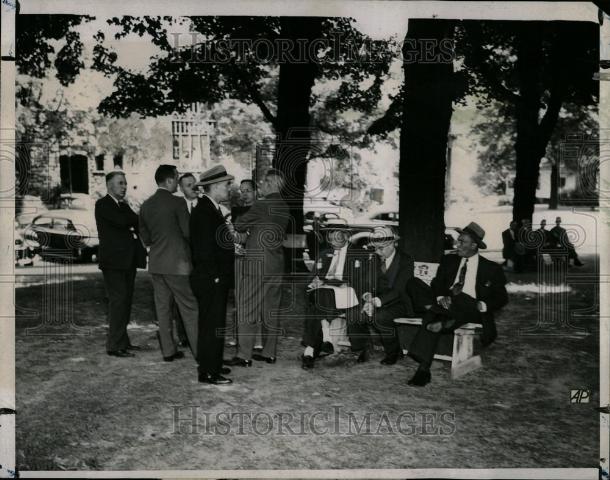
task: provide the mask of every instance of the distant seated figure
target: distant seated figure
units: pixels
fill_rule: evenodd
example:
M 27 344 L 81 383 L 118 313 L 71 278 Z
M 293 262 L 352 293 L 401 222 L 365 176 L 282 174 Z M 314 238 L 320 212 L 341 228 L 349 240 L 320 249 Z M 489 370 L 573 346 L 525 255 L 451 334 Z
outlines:
M 402 317 L 411 317 L 422 314 L 435 302 L 430 287 L 421 280 L 414 277 L 414 259 L 404 251 L 397 249 L 399 237 L 390 227 L 376 227 L 371 236 L 371 243 L 376 254 L 372 260 L 373 264 L 371 282 L 362 297 L 363 306 L 355 311 L 348 320 L 348 329 L 352 350 L 360 352 L 357 362 L 367 361 L 370 342 L 369 327 L 373 328 L 380 335 L 386 356 L 380 362 L 384 365 L 394 365 L 402 354 L 394 319 Z
M 512 268 L 516 271 L 518 271 L 518 266 L 520 266 L 518 260 L 516 259 L 517 255 L 515 248 L 517 243 L 517 232 L 518 224 L 514 219 L 510 223 L 509 228 L 503 231 L 502 234 L 503 246 L 502 255 L 505 260 L 504 264 Z
M 567 251 L 568 262 L 573 259 L 574 265 L 579 267 L 585 265 L 580 260 L 574 246 L 570 241 L 566 230 L 561 225 L 562 221 L 561 217 L 556 217 L 555 225 L 550 232 L 550 237 L 555 248 L 559 250 Z M 560 260 L 561 256 L 553 256 L 554 261 Z
M 419 363 L 419 368 L 407 384 L 414 386 L 424 386 L 431 381 L 430 368 L 441 334 L 451 332 L 467 323 L 481 323 L 483 327 L 481 342 L 485 346 L 491 344 L 497 336 L 494 313 L 509 302 L 505 286 L 506 280 L 501 266 L 479 255 L 479 249 L 486 249 L 484 241 L 485 231 L 477 224 L 473 222 L 461 230 L 457 245 L 457 254 L 450 254 L 443 257 L 431 286 L 437 302 L 425 313 L 422 323 L 410 346 L 408 354 Z
M 314 359 L 322 353 L 330 354 L 335 351 L 331 341 L 330 326 L 332 320 L 343 313 L 347 313 L 358 308 L 358 296 L 363 293 L 361 285 L 365 278 L 369 253 L 351 247 L 349 243 L 350 229 L 346 223 L 330 222 L 320 229 L 325 236 L 330 247 L 321 250 L 319 257 L 315 263 L 311 279 L 308 288 L 308 299 L 302 345 L 306 346 L 302 359 L 302 367 L 306 369 L 314 368 Z

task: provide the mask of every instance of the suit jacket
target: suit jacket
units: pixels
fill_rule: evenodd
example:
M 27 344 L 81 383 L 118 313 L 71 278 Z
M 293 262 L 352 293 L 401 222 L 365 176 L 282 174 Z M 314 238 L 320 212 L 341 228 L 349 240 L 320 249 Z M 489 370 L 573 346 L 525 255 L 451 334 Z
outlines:
M 502 234 L 503 246 L 502 255 L 504 259 L 512 259 L 515 254 L 515 245 L 517 241 L 517 232 L 514 232 L 515 238 L 512 237 L 510 228 L 503 231 Z
M 205 196 L 199 199 L 198 203 L 191 213 L 190 220 L 190 246 L 192 253 L 193 266 L 192 279 L 213 279 L 218 278 L 231 284 L 233 283 L 234 254 L 234 245 L 232 236 L 222 214 L 208 197 Z
M 192 269 L 189 242 L 189 215 L 185 200 L 164 189 L 159 189 L 142 204 L 140 212 L 140 233 L 142 240 L 146 246 L 150 246 L 148 269 L 150 273 L 180 275 L 189 275 Z
M 283 241 L 290 218 L 290 214 L 288 206 L 278 193 L 272 193 L 261 199 L 257 200 L 247 212 L 239 216 L 234 224 L 236 231 L 249 233 L 245 246 L 245 260 L 254 262 L 263 260 L 263 274 L 268 275 L 278 275 L 283 274 L 285 266 L 284 259 Z
M 97 201 L 95 205 L 95 216 L 99 239 L 99 269 L 116 269 L 123 270 L 137 267 L 146 268 L 146 253 L 138 236 L 138 215 L 124 202 L 120 207 L 109 194 Z M 134 233 L 137 238 L 134 239 Z
M 485 302 L 488 311 L 481 314 L 483 329 L 483 336 L 482 340 L 484 344 L 491 343 L 495 338 L 494 312 L 508 303 L 508 295 L 505 287 L 506 279 L 502 267 L 498 264 L 479 255 L 479 260 L 475 284 L 476 300 Z M 462 257 L 455 254 L 450 254 L 442 257 L 437 273 L 431 284 L 432 289 L 435 296 L 451 296 L 450 290 L 454 283 Z
M 349 245 L 346 253 L 346 257 L 343 269 L 342 276 L 344 282 L 353 288 L 359 300 L 364 293 L 370 289 L 371 282 L 370 277 L 370 273 L 373 267 L 372 260 L 372 256 L 370 252 L 354 248 Z M 326 248 L 321 251 L 315 264 L 310 281 L 317 275 L 323 282 L 331 266 L 334 248 Z
M 372 296 L 380 299 L 382 307 L 388 307 L 400 301 L 409 313 L 413 313 L 413 306 L 412 301 L 407 291 L 407 283 L 414 275 L 414 261 L 412 257 L 405 252 L 397 250 L 393 259 L 388 269 L 384 273 L 381 266 L 386 262 L 376 255 L 372 258 L 374 269 L 374 282 L 371 289 Z

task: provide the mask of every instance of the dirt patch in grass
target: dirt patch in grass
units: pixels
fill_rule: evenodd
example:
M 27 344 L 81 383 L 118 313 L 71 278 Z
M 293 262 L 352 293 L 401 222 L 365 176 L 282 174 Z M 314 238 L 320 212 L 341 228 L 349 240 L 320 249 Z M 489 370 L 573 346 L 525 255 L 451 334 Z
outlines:
M 540 293 L 511 293 L 509 305 L 497 319 L 499 338 L 483 355 L 484 368 L 452 382 L 447 362 L 434 362 L 432 384 L 420 390 L 405 384 L 417 365 L 407 358 L 388 368 L 378 364 L 383 352 L 376 351 L 369 363 L 357 364 L 352 354 L 339 354 L 320 360 L 312 372 L 300 369 L 303 302 L 300 287 L 285 286 L 284 305 L 293 305 L 282 322 L 284 332 L 276 365 L 256 364 L 251 368 L 235 368 L 231 376 L 235 383 L 225 388 L 198 384 L 193 358 L 168 363 L 163 362 L 155 337 L 152 286 L 146 272 L 138 273 L 131 331 L 132 342 L 148 347 L 131 360 L 105 356 L 105 312 L 103 283 L 100 273 L 85 274 L 87 278 L 74 284 L 73 300 L 46 315 L 60 324 L 26 332 L 40 324 L 40 312 L 45 311 L 43 285 L 17 289 L 18 312 L 16 346 L 17 388 L 17 462 L 20 470 L 255 469 L 414 468 L 453 467 L 597 467 L 599 454 L 598 371 L 599 332 L 594 285 L 573 282 L 571 292 L 547 294 L 551 301 L 541 301 Z M 566 327 L 556 335 L 524 334 L 537 324 L 540 308 L 554 318 L 564 310 L 581 313 L 568 317 L 573 325 L 587 329 L 588 335 L 578 335 Z M 587 388 L 594 392 L 589 404 L 570 404 L 570 389 Z M 65 312 L 71 312 L 76 326 L 63 335 L 34 334 L 66 331 Z M 535 283 L 536 273 L 508 277 L 511 282 Z M 595 259 L 589 256 L 585 273 L 594 273 Z M 228 347 L 225 356 L 234 354 Z

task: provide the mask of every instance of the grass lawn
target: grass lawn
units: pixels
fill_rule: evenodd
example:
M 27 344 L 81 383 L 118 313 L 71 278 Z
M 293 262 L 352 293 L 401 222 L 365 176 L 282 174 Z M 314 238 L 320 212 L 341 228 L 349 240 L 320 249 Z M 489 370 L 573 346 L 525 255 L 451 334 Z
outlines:
M 510 294 L 510 302 L 497 319 L 499 339 L 483 353 L 484 368 L 452 382 L 447 362 L 434 362 L 432 383 L 422 390 L 405 384 L 417 365 L 408 358 L 389 368 L 378 364 L 383 352 L 376 351 L 369 363 L 357 364 L 352 354 L 337 354 L 318 361 L 313 372 L 300 369 L 302 291 L 287 284 L 283 297 L 286 315 L 277 364 L 256 364 L 251 368 L 234 368 L 232 386 L 220 387 L 198 384 L 193 358 L 163 363 L 155 336 L 152 287 L 148 273 L 138 272 L 130 335 L 133 342 L 148 347 L 132 359 L 119 359 L 105 355 L 105 309 L 102 276 L 97 273 L 79 274 L 68 308 L 44 301 L 43 285 L 25 286 L 17 289 L 16 377 L 17 381 L 17 465 L 20 470 L 316 469 L 391 468 L 595 467 L 599 465 L 599 367 L 599 317 L 595 284 L 573 281 L 566 299 L 559 293 L 542 294 L 535 289 Z M 551 319 L 566 309 L 581 313 L 569 321 L 588 330 L 588 335 L 576 335 L 573 330 L 550 330 L 557 335 L 524 335 L 523 330 L 535 326 L 540 309 L 552 314 Z M 67 330 L 65 324 L 27 332 L 40 324 L 40 312 L 53 321 L 71 315 L 79 329 Z M 570 404 L 570 389 L 589 388 L 593 394 L 589 404 Z M 587 265 L 581 270 L 570 269 L 570 273 L 597 275 L 596 257 L 584 256 Z M 536 282 L 536 274 L 508 275 L 510 282 L 526 285 Z M 226 348 L 225 357 L 231 357 L 234 349 Z

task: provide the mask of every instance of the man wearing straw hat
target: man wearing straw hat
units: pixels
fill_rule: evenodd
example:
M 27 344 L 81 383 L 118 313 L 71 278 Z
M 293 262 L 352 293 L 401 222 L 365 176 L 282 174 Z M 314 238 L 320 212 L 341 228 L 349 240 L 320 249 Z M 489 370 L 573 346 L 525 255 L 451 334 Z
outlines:
M 402 355 L 398 336 L 394 323 L 395 318 L 412 316 L 424 313 L 427 305 L 432 304 L 433 298 L 430 288 L 421 280 L 414 277 L 414 262 L 412 257 L 405 252 L 397 249 L 398 236 L 390 226 L 376 227 L 370 237 L 372 247 L 376 253 L 369 287 L 362 297 L 363 303 L 349 329 L 352 349 L 361 351 L 358 361 L 362 362 L 368 360 L 368 349 L 370 342 L 368 325 L 372 326 L 380 335 L 386 356 L 381 360 L 381 365 L 394 365 Z
M 197 357 L 199 362 L 198 373 L 198 382 L 218 385 L 231 384 L 232 380 L 223 376 L 230 373 L 230 369 L 222 366 L 224 343 L 224 334 L 228 293 L 234 282 L 234 242 L 233 235 L 220 208 L 220 203 L 229 199 L 229 186 L 234 177 L 228 174 L 223 166 L 215 166 L 202 174 L 195 187 L 203 187 L 204 194 L 191 212 L 190 222 L 193 269 L 191 276 L 191 285 L 199 306 L 199 328 Z
M 506 280 L 501 266 L 479 255 L 479 249 L 486 249 L 484 241 L 485 231 L 477 224 L 472 222 L 462 229 L 457 229 L 460 234 L 457 244 L 457 254 L 446 255 L 442 258 L 436 275 L 431 284 L 437 303 L 431 307 L 423 317 L 422 325 L 411 343 L 408 354 L 421 364 L 408 384 L 414 386 L 424 386 L 431 381 L 430 367 L 441 333 L 450 332 L 467 323 L 480 323 L 484 326 L 481 341 L 483 347 L 491 344 L 497 336 L 493 313 L 508 303 L 508 298 L 505 286 Z
M 314 266 L 313 274 L 308 287 L 308 302 L 302 343 L 305 348 L 302 359 L 302 368 L 307 369 L 314 368 L 314 359 L 322 354 L 334 354 L 334 348 L 331 340 L 330 325 L 333 319 L 344 313 L 347 317 L 351 317 L 359 307 L 358 296 L 356 290 L 365 278 L 363 273 L 367 268 L 368 260 L 359 252 L 354 252 L 349 246 L 349 238 L 351 230 L 345 221 L 336 220 L 327 223 L 320 228 L 330 247 L 322 250 Z M 337 299 L 337 294 L 343 298 Z

